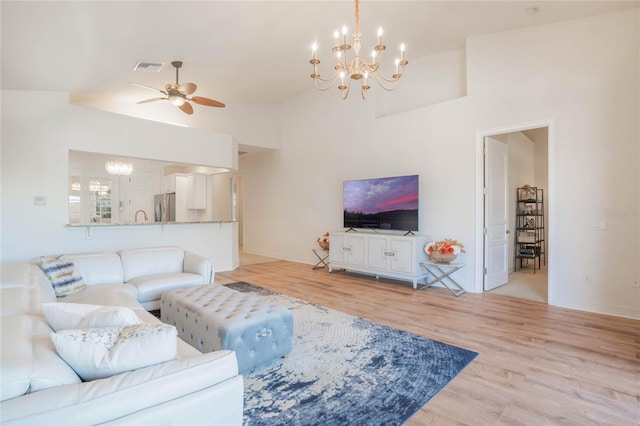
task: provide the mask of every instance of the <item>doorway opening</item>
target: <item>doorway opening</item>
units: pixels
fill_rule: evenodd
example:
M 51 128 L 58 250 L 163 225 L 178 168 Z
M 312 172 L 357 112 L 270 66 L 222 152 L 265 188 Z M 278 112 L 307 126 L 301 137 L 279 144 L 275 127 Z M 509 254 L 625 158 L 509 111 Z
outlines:
M 477 133 L 479 159 L 477 180 L 480 194 L 477 205 L 477 255 L 476 292 L 489 291 L 493 293 L 552 303 L 554 290 L 553 273 L 553 235 L 554 178 L 553 171 L 555 142 L 553 121 L 547 121 L 524 124 Z M 516 256 L 518 248 L 516 241 L 518 237 L 517 220 L 517 189 L 527 185 L 539 188 L 544 192 L 544 214 L 547 219 L 543 234 L 546 249 L 542 259 L 523 259 Z
M 238 223 L 238 242 L 239 266 L 274 261 L 279 260 L 244 252 L 244 214 L 243 210 L 244 188 L 243 176 L 233 176 L 231 179 L 231 218 Z

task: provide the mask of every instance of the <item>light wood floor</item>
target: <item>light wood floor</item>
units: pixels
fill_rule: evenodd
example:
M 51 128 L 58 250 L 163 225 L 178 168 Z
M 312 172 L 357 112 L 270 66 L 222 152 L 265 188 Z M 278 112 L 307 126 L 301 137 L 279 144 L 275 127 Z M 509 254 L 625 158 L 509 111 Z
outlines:
M 479 356 L 405 424 L 410 425 L 447 425 L 452 424 L 485 425 L 517 424 L 526 425 L 640 425 L 640 321 L 552 307 L 545 303 L 493 294 L 466 294 L 457 298 L 445 289 L 435 288 L 413 290 L 410 284 L 347 273 L 329 273 L 325 269 L 312 270 L 310 265 L 283 261 L 269 261 L 243 265 L 234 271 L 217 273 L 214 280 L 218 284 L 243 281 L 423 336 L 476 351 Z

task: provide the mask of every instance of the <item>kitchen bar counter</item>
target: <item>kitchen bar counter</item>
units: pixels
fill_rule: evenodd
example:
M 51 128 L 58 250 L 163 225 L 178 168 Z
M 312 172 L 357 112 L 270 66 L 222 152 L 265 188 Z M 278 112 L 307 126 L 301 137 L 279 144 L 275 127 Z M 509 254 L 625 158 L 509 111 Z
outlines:
M 63 229 L 61 237 L 65 240 L 66 252 L 81 252 L 119 249 L 125 247 L 146 247 L 170 245 L 175 245 L 206 257 L 210 259 L 216 271 L 226 271 L 235 269 L 239 265 L 238 242 L 238 221 L 200 221 L 198 222 L 150 222 L 102 224 L 67 224 Z
M 172 225 L 195 224 L 200 224 L 223 223 L 232 223 L 237 222 L 232 220 L 217 220 L 215 221 L 200 221 L 178 222 L 140 222 L 118 223 L 94 223 L 72 224 L 67 224 L 66 227 L 104 227 L 127 226 L 137 226 L 160 225 Z

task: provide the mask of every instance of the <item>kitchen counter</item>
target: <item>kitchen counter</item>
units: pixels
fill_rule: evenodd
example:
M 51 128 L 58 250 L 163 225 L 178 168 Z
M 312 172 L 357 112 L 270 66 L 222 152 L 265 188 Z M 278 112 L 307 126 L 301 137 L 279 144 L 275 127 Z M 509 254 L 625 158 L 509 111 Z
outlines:
M 66 227 L 107 227 L 130 226 L 138 226 L 161 225 L 172 225 L 195 224 L 230 223 L 238 222 L 233 220 L 214 220 L 210 221 L 201 221 L 179 222 L 141 222 L 119 223 L 98 223 L 76 224 L 67 224 Z
M 62 228 L 62 237 L 65 242 L 66 252 L 81 252 L 119 249 L 124 247 L 129 248 L 175 245 L 206 257 L 210 259 L 216 271 L 226 271 L 236 269 L 239 264 L 238 221 L 212 220 L 210 221 L 178 222 L 101 223 L 89 224 L 68 224 Z

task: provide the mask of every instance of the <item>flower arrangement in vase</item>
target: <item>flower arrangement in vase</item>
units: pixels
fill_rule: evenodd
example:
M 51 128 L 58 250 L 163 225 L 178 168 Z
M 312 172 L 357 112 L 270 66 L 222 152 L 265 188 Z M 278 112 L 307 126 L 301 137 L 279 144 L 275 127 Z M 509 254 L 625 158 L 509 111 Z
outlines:
M 322 249 L 324 250 L 328 250 L 329 248 L 329 232 L 325 232 L 322 236 L 317 238 L 317 242 Z
M 426 244 L 424 248 L 425 253 L 429 254 L 432 261 L 442 263 L 448 263 L 454 260 L 460 252 L 465 253 L 464 245 L 456 240 L 452 239 L 445 239 L 437 242 L 432 241 Z

